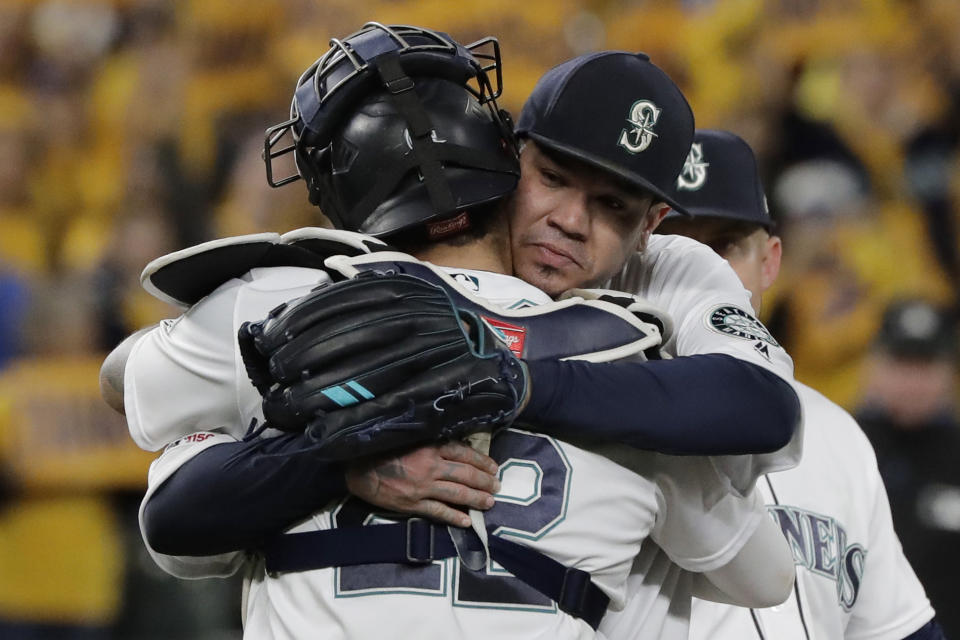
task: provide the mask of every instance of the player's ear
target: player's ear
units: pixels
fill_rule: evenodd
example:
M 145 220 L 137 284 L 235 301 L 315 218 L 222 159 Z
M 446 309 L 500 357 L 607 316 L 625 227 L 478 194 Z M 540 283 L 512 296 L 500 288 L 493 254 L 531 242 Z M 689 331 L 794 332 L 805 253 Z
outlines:
M 775 235 L 769 235 L 765 241 L 761 272 L 762 282 L 761 281 L 762 290 L 765 291 L 772 285 L 778 276 L 781 264 L 782 254 L 782 242 L 780 237 Z
M 647 244 L 649 237 L 660 224 L 670 210 L 670 206 L 665 203 L 654 201 L 648 209 L 643 222 L 643 226 L 637 249 L 640 251 L 644 250 Z

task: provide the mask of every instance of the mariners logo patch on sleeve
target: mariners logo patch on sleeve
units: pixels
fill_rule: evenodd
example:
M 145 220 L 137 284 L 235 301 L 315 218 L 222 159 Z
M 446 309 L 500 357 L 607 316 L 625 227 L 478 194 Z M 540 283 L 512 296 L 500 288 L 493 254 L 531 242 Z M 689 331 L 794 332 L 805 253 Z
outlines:
M 763 324 L 751 314 L 735 306 L 725 305 L 714 308 L 707 317 L 707 323 L 709 327 L 717 332 L 747 340 L 764 342 L 775 347 L 780 346 Z

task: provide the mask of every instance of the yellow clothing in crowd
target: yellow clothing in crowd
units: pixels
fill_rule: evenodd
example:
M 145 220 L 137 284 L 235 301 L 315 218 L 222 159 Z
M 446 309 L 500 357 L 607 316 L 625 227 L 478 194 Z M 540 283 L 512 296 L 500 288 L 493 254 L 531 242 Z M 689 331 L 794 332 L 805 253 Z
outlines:
M 15 491 L 8 504 L 0 505 L 0 618 L 12 621 L 60 624 L 107 625 L 115 619 L 121 605 L 124 556 L 120 530 L 109 495 L 111 490 L 141 488 L 152 456 L 136 448 L 127 436 L 123 418 L 110 410 L 100 399 L 98 385 L 99 357 L 72 361 L 17 361 L 0 375 L 0 464 L 14 481 Z

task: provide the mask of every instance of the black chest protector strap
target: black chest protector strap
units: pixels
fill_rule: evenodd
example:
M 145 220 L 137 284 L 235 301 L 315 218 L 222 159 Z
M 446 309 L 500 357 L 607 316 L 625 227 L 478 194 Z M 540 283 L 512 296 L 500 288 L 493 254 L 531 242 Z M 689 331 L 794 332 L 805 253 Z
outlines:
M 411 518 L 398 524 L 370 525 L 282 535 L 271 540 L 263 550 L 266 570 L 271 576 L 287 572 L 298 572 L 338 566 L 377 564 L 423 565 L 438 560 L 455 557 L 459 554 L 447 527 L 431 523 L 421 518 Z M 597 628 L 609 604 L 609 598 L 590 578 L 590 574 L 579 569 L 568 567 L 527 546 L 513 542 L 487 531 L 491 558 L 519 579 L 556 602 L 561 610 L 588 623 L 593 629 Z

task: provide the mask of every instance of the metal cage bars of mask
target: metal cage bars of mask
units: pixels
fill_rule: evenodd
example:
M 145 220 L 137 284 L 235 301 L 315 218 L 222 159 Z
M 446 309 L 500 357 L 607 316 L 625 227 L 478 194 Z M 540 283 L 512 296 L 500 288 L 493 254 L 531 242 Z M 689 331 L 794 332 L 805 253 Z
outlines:
M 296 85 L 299 89 L 305 82 L 312 81 L 321 106 L 344 85 L 371 68 L 370 62 L 359 58 L 349 41 L 372 30 L 381 30 L 399 46 L 396 50 L 399 54 L 434 51 L 458 55 L 457 45 L 437 33 L 414 26 L 400 25 L 387 26 L 376 22 L 367 22 L 361 30 L 342 39 L 330 39 L 330 49 L 301 75 Z M 490 36 L 462 47 L 473 58 L 472 63 L 476 71 L 473 77 L 477 83 L 477 88 L 465 83 L 465 88 L 483 105 L 488 106 L 497 122 L 503 119 L 495 101 L 502 93 L 502 68 L 499 41 L 494 37 Z M 266 129 L 262 157 L 265 163 L 267 180 L 271 187 L 276 188 L 298 180 L 302 177 L 299 172 L 275 179 L 273 161 L 296 151 L 301 142 L 294 127 L 302 118 L 295 99 L 291 105 L 291 118 Z M 321 96 L 320 89 L 323 80 L 346 60 L 354 69 Z M 431 42 L 427 44 L 411 44 L 405 39 L 413 35 L 428 38 Z M 293 139 L 292 143 L 277 150 L 275 148 L 289 131 Z M 492 71 L 495 79 L 495 84 L 489 79 Z

